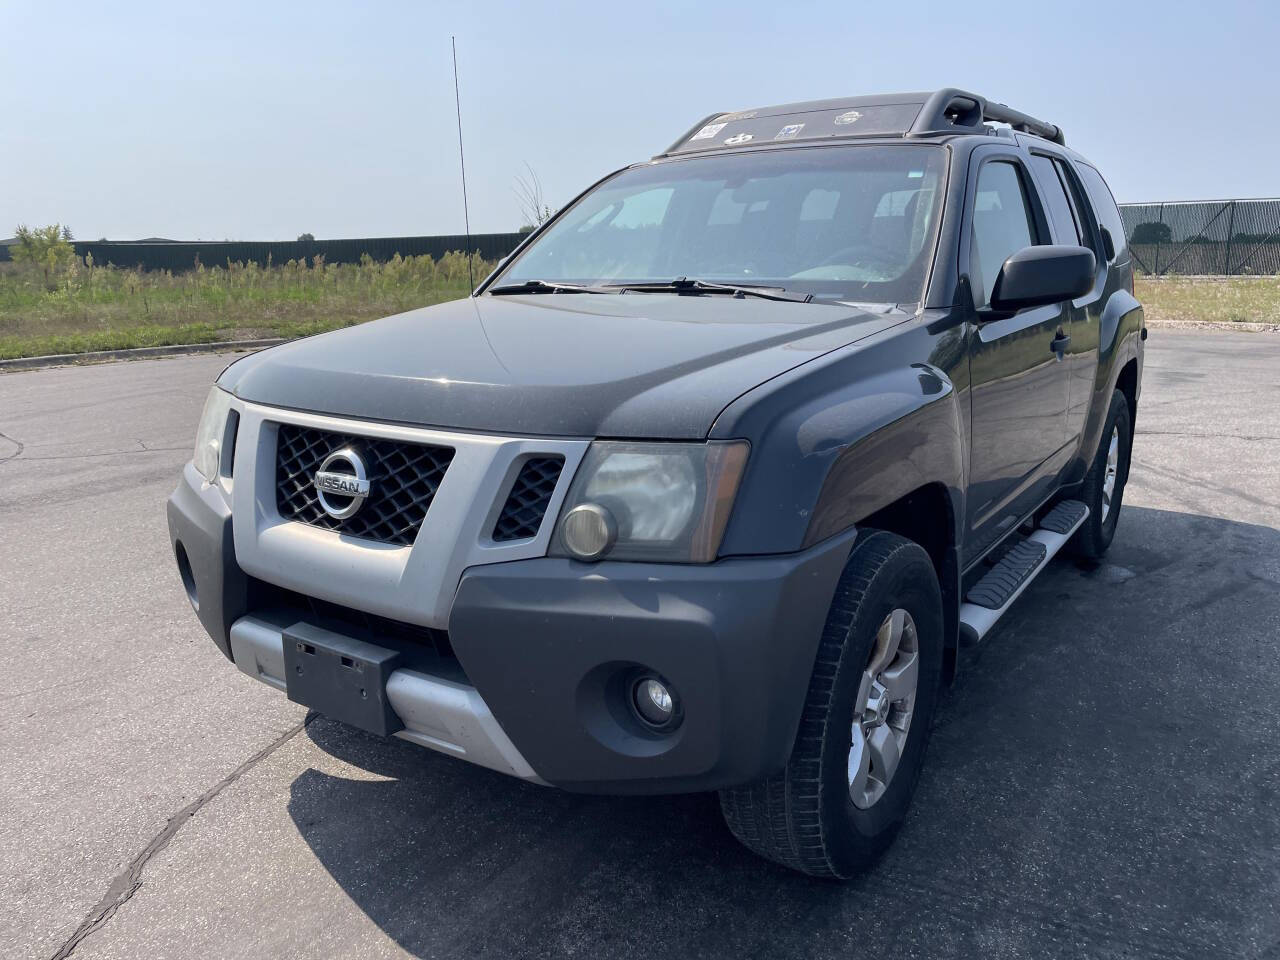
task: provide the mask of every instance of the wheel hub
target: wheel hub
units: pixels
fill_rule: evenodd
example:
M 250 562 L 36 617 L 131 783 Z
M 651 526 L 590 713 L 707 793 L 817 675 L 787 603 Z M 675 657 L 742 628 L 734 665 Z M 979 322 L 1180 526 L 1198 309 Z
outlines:
M 891 702 L 887 688 L 876 679 L 872 684 L 871 690 L 863 716 L 863 726 L 868 729 L 883 725 L 888 719 Z

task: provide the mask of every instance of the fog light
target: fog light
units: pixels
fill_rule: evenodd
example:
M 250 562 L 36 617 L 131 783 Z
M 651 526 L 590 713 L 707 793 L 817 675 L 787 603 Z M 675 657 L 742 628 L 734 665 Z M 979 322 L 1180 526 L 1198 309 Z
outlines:
M 561 526 L 561 537 L 568 551 L 581 559 L 594 560 L 604 555 L 613 545 L 617 536 L 617 525 L 611 513 L 605 508 L 597 504 L 589 503 L 575 507 L 566 514 Z
M 645 721 L 655 726 L 665 726 L 672 720 L 675 710 L 675 704 L 671 693 L 661 681 L 653 678 L 644 678 L 637 682 L 633 691 L 633 700 L 636 710 Z

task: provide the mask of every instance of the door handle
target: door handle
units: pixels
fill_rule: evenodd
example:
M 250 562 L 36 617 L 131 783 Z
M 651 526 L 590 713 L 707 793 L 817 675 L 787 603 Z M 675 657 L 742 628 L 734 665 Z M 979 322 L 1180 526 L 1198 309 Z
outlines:
M 1071 337 L 1059 331 L 1050 344 L 1051 351 L 1061 360 L 1065 352 L 1071 341 Z

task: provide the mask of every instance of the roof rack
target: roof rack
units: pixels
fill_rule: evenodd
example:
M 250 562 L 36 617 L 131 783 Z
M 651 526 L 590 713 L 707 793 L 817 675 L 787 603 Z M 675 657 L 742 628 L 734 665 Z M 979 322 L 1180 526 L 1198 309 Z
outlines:
M 992 133 L 985 121 L 1007 123 L 1015 131 L 1032 134 L 1065 146 L 1065 139 L 1060 128 L 956 87 L 931 92 L 888 94 L 786 104 L 729 113 L 712 113 L 696 124 L 658 156 L 758 146 L 767 141 L 810 141 L 833 138 L 922 137 L 962 133 Z
M 1035 135 L 1065 146 L 1065 137 L 1060 127 L 1032 117 L 1001 103 L 989 101 L 978 95 L 954 88 L 944 88 L 931 94 L 906 135 L 910 137 L 928 136 L 955 131 L 956 127 L 980 128 L 985 121 L 1008 123 L 1014 130 Z

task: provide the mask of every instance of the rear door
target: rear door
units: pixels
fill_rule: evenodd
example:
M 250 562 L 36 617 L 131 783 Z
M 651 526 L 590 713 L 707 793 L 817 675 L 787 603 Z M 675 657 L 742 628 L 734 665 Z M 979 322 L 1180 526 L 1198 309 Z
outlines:
M 976 559 L 1049 495 L 1068 457 L 1066 419 L 1068 400 L 1068 373 L 1059 348 L 1069 319 L 1069 303 L 1023 309 L 1011 317 L 977 323 L 970 332 L 971 446 L 966 563 Z M 997 274 L 1006 258 L 1024 247 L 1052 242 L 1052 234 L 1023 153 L 1009 146 L 975 149 L 967 186 L 966 219 L 961 242 L 961 270 L 968 275 L 976 309 L 989 305 Z
M 1101 303 L 1105 277 L 1105 259 L 1093 225 L 1088 220 L 1081 208 L 1082 189 L 1063 156 L 1048 149 L 1036 147 L 1031 150 L 1031 166 L 1053 230 L 1055 243 L 1084 246 L 1094 250 L 1098 265 L 1094 286 L 1089 292 L 1067 305 L 1068 315 L 1064 331 L 1070 339 L 1063 352 L 1069 384 L 1066 423 L 1066 439 L 1074 445 L 1082 435 L 1092 399 L 1099 352 Z

